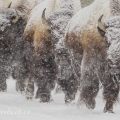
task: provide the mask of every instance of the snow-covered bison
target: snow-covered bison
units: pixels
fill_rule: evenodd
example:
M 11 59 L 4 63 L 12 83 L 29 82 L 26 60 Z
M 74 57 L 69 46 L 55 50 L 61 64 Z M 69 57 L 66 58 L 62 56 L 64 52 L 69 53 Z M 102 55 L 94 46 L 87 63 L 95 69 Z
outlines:
M 8 76 L 10 71 L 9 70 L 10 67 L 15 68 L 17 73 L 16 76 L 16 77 L 18 81 L 20 91 L 24 91 L 21 89 L 23 88 L 23 84 L 22 84 L 24 80 L 26 75 L 25 60 L 23 55 L 23 51 L 24 43 L 22 35 L 23 35 L 24 29 L 25 28 L 23 15 L 18 12 L 14 9 L 8 8 L 2 8 L 4 9 L 0 9 L 0 91 L 5 91 L 7 86 L 6 85 L 6 79 Z M 19 84 L 20 82 L 21 84 Z
M 84 104 L 90 109 L 94 109 L 95 107 L 95 99 L 98 93 L 99 89 L 99 82 L 101 82 L 103 87 L 103 95 L 104 99 L 106 102 L 104 110 L 104 112 L 108 112 L 113 113 L 113 106 L 116 102 L 118 98 L 119 90 L 118 80 L 116 76 L 110 71 L 112 71 L 112 67 L 110 64 L 111 59 L 109 58 L 115 57 L 116 59 L 117 55 L 115 50 L 120 46 L 116 43 L 119 43 L 119 34 L 120 19 L 119 14 L 120 16 L 120 1 L 118 0 L 95 0 L 95 2 L 94 3 L 78 12 L 70 21 L 68 24 L 66 31 L 65 40 L 65 44 L 69 50 L 71 54 L 72 61 L 72 65 L 75 73 L 77 77 L 80 81 L 80 97 L 78 101 L 78 105 Z M 105 21 L 105 27 L 101 22 L 101 21 Z M 115 53 L 113 54 L 113 56 L 111 52 Z M 115 17 L 113 16 L 118 16 L 119 17 Z
M 10 7 L 19 11 L 24 15 L 24 19 L 27 21 L 29 18 L 29 16 L 34 7 L 38 5 L 39 4 L 45 0 L 0 0 L 0 8 L 8 8 L 9 5 Z
M 68 22 L 78 9 L 81 9 L 79 0 L 54 0 L 48 1 L 50 0 L 45 0 L 44 2 L 39 5 L 35 7 L 31 15 L 24 32 L 25 44 L 25 53 L 28 69 L 29 75 L 29 79 L 30 77 L 27 87 L 26 94 L 27 98 L 32 97 L 33 97 L 34 89 L 34 80 L 37 84 L 38 88 L 37 93 L 37 97 L 40 98 L 41 102 L 49 102 L 50 100 L 50 94 L 55 85 L 55 81 L 57 76 L 57 66 L 55 60 L 56 55 L 58 52 L 56 53 L 56 46 L 60 40 L 61 43 L 64 35 L 65 29 L 65 28 Z M 76 83 L 77 83 L 72 72 L 72 70 L 69 66 L 70 63 L 68 63 L 69 60 L 65 60 L 67 61 L 65 68 L 67 68 L 70 70 L 67 70 L 69 75 L 67 77 L 69 78 L 63 77 L 65 78 L 58 82 L 61 86 L 66 95 L 66 99 L 74 99 L 75 94 L 77 90 L 77 86 Z M 67 52 L 63 45 L 64 51 L 64 55 L 63 57 L 67 56 Z M 75 89 L 70 93 L 68 93 L 68 88 L 70 91 L 70 87 L 72 90 L 72 85 Z M 62 75 L 59 76 L 63 76 L 63 73 Z
M 120 28 L 120 16 L 116 16 L 114 17 L 109 18 L 111 19 L 106 20 L 104 24 L 104 28 L 105 28 L 103 33 L 104 33 L 106 41 L 108 41 L 109 44 L 109 48 L 107 52 L 108 56 L 109 67 L 112 69 L 110 69 L 112 74 L 113 74 L 117 77 L 119 84 L 120 82 L 120 45 L 119 41 L 120 35 L 120 30 L 119 32 Z
M 65 34 L 65 30 L 68 23 L 73 16 L 77 11 L 81 9 L 80 2 L 79 0 L 63 0 L 63 3 L 60 8 L 51 14 L 48 19 L 49 23 L 51 23 L 51 29 L 52 43 L 54 47 L 53 54 L 54 52 L 55 57 L 55 61 L 57 65 L 57 82 L 61 87 L 63 91 L 65 94 L 65 103 L 70 103 L 75 99 L 75 95 L 77 91 L 78 86 L 78 82 L 74 75 L 73 70 L 71 66 L 70 57 L 69 52 L 64 45 L 64 41 L 63 41 Z
M 24 91 L 25 84 L 24 83 L 26 76 L 27 78 L 27 73 L 25 78 L 25 74 L 23 74 L 23 71 L 28 71 L 26 70 L 25 70 L 26 66 L 24 66 L 25 65 L 25 60 L 23 56 L 23 48 L 24 46 L 23 39 L 22 35 L 23 36 L 24 29 L 31 11 L 34 7 L 35 6 L 43 1 L 44 0 L 25 0 L 27 1 L 19 0 L 15 0 L 17 1 L 11 0 L 0 0 L 0 10 L 1 10 L 0 14 L 1 18 L 0 22 L 1 26 L 0 36 L 1 40 L 1 44 L 7 44 L 7 46 L 3 45 L 2 47 L 1 45 L 1 50 L 4 50 L 0 53 L 4 55 L 0 55 L 2 56 L 6 56 L 6 59 L 4 59 L 1 57 L 2 60 L 1 61 L 6 64 L 2 64 L 1 66 L 1 70 L 3 73 L 1 72 L 2 75 L 4 72 L 4 74 L 0 84 L 2 84 L 1 86 L 1 90 L 4 91 L 4 89 L 6 89 L 5 85 L 6 83 L 6 79 L 4 78 L 8 77 L 7 73 L 2 70 L 2 66 L 9 66 L 9 68 L 3 67 L 3 69 L 9 69 L 6 71 L 12 72 L 12 74 L 13 78 L 17 79 L 16 85 L 16 89 L 22 91 Z M 2 52 L 8 50 L 10 51 L 9 56 L 7 56 L 8 52 Z M 18 61 L 19 59 L 19 63 L 16 62 L 16 60 Z M 15 15 L 14 11 L 16 11 L 16 15 Z M 10 32 L 7 34 L 8 30 Z M 4 85 L 3 86 L 3 81 L 4 81 Z M 13 21 L 13 24 L 9 24 L 12 23 Z M 17 30 L 16 31 L 16 32 L 13 31 Z M 5 43 L 2 42 L 6 41 L 5 42 Z M 23 69 L 23 66 L 25 67 Z M 5 76 L 6 74 L 6 77 L 3 77 Z M 17 17 L 16 19 L 14 18 Z M 10 64 L 11 61 L 11 66 Z M 11 12 L 12 10 L 13 12 Z M 14 28 L 15 26 L 15 30 Z M 9 59 L 9 63 L 8 61 Z M 19 65 L 19 69 L 18 67 Z M 19 20 L 20 19 L 22 20 Z

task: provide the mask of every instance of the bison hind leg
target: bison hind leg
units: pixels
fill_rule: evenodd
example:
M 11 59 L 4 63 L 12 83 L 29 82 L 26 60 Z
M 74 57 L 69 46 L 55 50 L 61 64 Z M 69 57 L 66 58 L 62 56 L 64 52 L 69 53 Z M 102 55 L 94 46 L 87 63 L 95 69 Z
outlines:
M 85 104 L 88 109 L 94 109 L 96 104 L 95 97 L 97 96 L 99 89 L 99 87 L 91 86 L 86 86 L 84 87 L 83 87 L 81 92 L 80 97 L 77 104 L 79 106 Z
M 96 75 L 97 74 L 92 73 L 88 74 L 86 72 L 90 72 L 88 71 L 85 72 L 85 74 L 84 73 L 81 80 L 80 91 L 80 97 L 78 101 L 78 105 L 80 105 L 85 104 L 88 109 L 94 109 L 96 104 L 96 103 L 95 99 L 99 91 L 99 81 Z
M 118 100 L 119 88 L 119 84 L 118 83 L 114 83 L 114 82 L 111 78 L 113 77 L 109 78 L 109 82 L 106 83 L 108 84 L 104 84 L 103 88 L 104 86 L 103 93 L 104 99 L 106 102 L 104 109 L 104 113 L 108 112 L 109 113 L 114 113 L 113 110 L 113 106 L 116 102 Z
M 6 80 L 2 81 L 1 79 L 0 84 L 0 91 L 2 92 L 6 92 L 7 91 L 7 87 Z

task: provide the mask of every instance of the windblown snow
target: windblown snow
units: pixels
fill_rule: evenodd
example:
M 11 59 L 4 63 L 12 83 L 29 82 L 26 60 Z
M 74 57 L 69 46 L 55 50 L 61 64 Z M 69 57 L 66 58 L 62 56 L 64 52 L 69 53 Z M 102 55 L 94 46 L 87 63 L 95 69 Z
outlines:
M 78 99 L 79 93 L 80 92 L 77 93 L 75 103 L 71 105 L 66 105 L 64 102 L 64 95 L 63 93 L 55 94 L 55 93 L 54 89 L 52 92 L 52 96 L 54 101 L 50 103 L 39 103 L 39 99 L 34 99 L 30 101 L 29 102 L 26 98 L 25 100 L 25 96 L 15 90 L 15 80 L 14 80 L 10 77 L 7 81 L 7 83 L 8 87 L 7 92 L 0 93 L 0 120 L 86 120 L 90 119 L 95 120 L 119 120 L 120 118 L 120 105 L 118 102 L 115 107 L 114 105 L 114 110 L 115 114 L 105 113 L 103 113 L 103 110 L 105 102 L 103 101 L 102 96 L 102 90 L 100 90 L 99 94 L 96 99 L 96 106 L 94 110 L 89 110 L 83 106 L 82 106 L 78 109 L 76 105 Z M 90 11 L 86 11 L 80 15 L 83 17 L 83 21 L 81 26 L 83 26 L 87 21 L 89 17 L 89 12 L 93 11 L 92 10 L 92 8 L 88 10 Z M 79 18 L 79 12 L 74 16 L 74 20 L 80 19 Z M 34 14 L 32 19 L 34 20 L 34 23 L 37 19 Z M 118 47 L 120 50 L 119 44 L 116 44 L 115 47 Z M 88 14 L 87 18 L 83 15 L 85 14 Z M 113 50 L 115 49 L 111 48 L 111 52 L 115 51 Z M 38 9 L 39 5 L 36 7 L 36 11 Z M 117 37 L 119 37 L 120 34 L 117 36 L 117 33 L 116 36 Z M 39 12 L 36 12 L 36 14 L 39 14 Z M 116 31 L 118 32 L 118 30 L 116 27 Z M 42 16 L 40 15 L 39 15 L 38 18 Z M 74 23 L 75 23 L 75 21 L 71 21 Z M 79 29 L 81 28 L 77 28 L 75 29 Z M 33 25 L 29 24 L 32 25 L 28 27 L 30 27 Z M 87 9 L 87 8 L 88 7 L 84 8 Z M 47 3 L 42 3 L 45 4 Z M 72 31 L 72 26 L 71 29 Z M 115 53 L 118 54 L 120 53 Z

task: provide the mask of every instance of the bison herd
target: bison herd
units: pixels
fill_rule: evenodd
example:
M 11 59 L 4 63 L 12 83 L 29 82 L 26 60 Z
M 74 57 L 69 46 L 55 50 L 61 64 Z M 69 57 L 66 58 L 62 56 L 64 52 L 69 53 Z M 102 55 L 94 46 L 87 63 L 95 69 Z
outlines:
M 118 99 L 119 90 L 120 68 L 120 61 L 120 15 L 120 0 L 96 0 L 90 5 L 82 9 L 81 7 L 80 0 L 16 0 L 18 1 L 10 0 L 0 0 L 1 3 L 0 8 L 0 91 L 6 91 L 7 87 L 6 81 L 7 77 L 11 74 L 14 79 L 16 79 L 16 90 L 18 91 L 25 92 L 26 99 L 32 99 L 34 95 L 34 82 L 37 86 L 36 98 L 40 99 L 41 102 L 48 102 L 52 99 L 51 92 L 55 87 L 56 82 L 65 94 L 65 103 L 71 103 L 75 98 L 78 88 L 80 92 L 79 99 L 77 105 L 85 104 L 88 109 L 94 109 L 96 104 L 95 99 L 99 91 L 100 85 L 102 83 L 103 92 L 103 96 L 105 103 L 104 112 L 113 113 L 113 106 Z

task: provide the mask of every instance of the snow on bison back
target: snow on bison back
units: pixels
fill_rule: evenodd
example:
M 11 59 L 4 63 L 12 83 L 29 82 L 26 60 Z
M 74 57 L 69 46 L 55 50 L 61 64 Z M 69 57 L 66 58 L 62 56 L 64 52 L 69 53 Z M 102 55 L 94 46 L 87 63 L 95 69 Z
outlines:
M 67 23 L 71 18 L 76 11 L 80 9 L 81 9 L 80 2 L 79 0 L 64 0 L 62 3 L 61 0 L 46 0 L 43 2 L 35 7 L 31 13 L 30 18 L 25 29 L 24 34 L 25 41 L 26 45 L 25 45 L 26 50 L 25 55 L 26 53 L 27 62 L 29 69 L 30 77 L 34 79 L 37 84 L 38 88 L 37 95 L 43 103 L 44 102 L 49 102 L 50 100 L 50 94 L 55 85 L 56 75 L 57 73 L 55 59 L 55 53 L 53 52 L 55 47 L 56 47 L 53 42 L 53 38 L 52 33 L 56 31 L 60 37 L 60 38 L 56 40 L 64 39 L 61 37 L 64 36 L 65 30 Z M 28 91 L 26 95 L 27 97 L 31 94 L 32 96 L 34 90 L 29 91 L 29 85 L 31 85 L 31 80 L 29 79 L 30 80 L 28 86 Z M 68 100 L 70 96 L 73 100 L 75 95 L 71 95 L 70 93 L 68 98 L 68 91 L 66 92 Z M 62 29 L 63 34 L 61 36 L 60 33 L 60 29 Z M 59 23 L 60 23 L 63 27 L 64 24 L 64 29 L 61 26 L 59 27 Z M 52 23 L 52 22 L 56 23 L 56 27 Z M 59 28 L 60 28 L 59 31 L 56 30 L 56 28 Z M 49 17 L 51 16 L 51 22 L 49 18 Z M 51 28 L 52 24 L 53 26 L 53 29 L 51 29 L 52 27 Z M 65 87 L 65 83 L 63 83 L 64 85 Z M 58 23 L 59 22 L 58 24 L 57 21 L 58 19 Z M 63 17 L 63 22 L 62 20 Z M 70 84 L 69 87 L 70 89 Z M 65 11 L 65 15 L 64 13 Z
M 108 57 L 108 53 L 110 53 L 110 48 L 114 48 L 117 49 L 117 47 L 113 46 L 119 41 L 119 37 L 115 37 L 119 34 L 119 29 L 118 26 L 120 26 L 120 22 L 119 17 L 113 17 L 120 15 L 120 9 L 119 11 L 120 1 L 116 0 L 95 0 L 95 2 L 89 6 L 83 9 L 76 14 L 71 20 L 68 24 L 66 31 L 65 42 L 65 44 L 67 47 L 71 52 L 73 67 L 77 75 L 80 80 L 80 97 L 78 103 L 78 105 L 84 104 L 90 109 L 94 109 L 95 107 L 95 99 L 98 93 L 99 89 L 99 79 L 103 86 L 103 95 L 104 99 L 106 102 L 104 110 L 104 112 L 108 112 L 113 113 L 113 104 L 117 102 L 119 90 L 118 80 L 115 74 L 116 73 L 111 72 L 112 67 L 111 63 L 114 64 L 110 58 Z M 116 22 L 113 21 L 117 21 L 118 25 L 116 26 L 115 27 Z M 105 21 L 105 26 L 104 24 L 100 21 Z M 116 39 L 118 41 L 115 43 Z M 114 34 L 114 33 L 118 33 L 118 34 Z M 108 19 L 107 21 L 105 20 Z
M 34 7 L 43 2 L 45 0 L 0 0 L 0 8 L 8 8 L 9 5 L 11 9 L 12 8 L 16 9 L 21 12 L 21 13 L 25 15 L 26 22 L 28 19 L 30 14 Z

